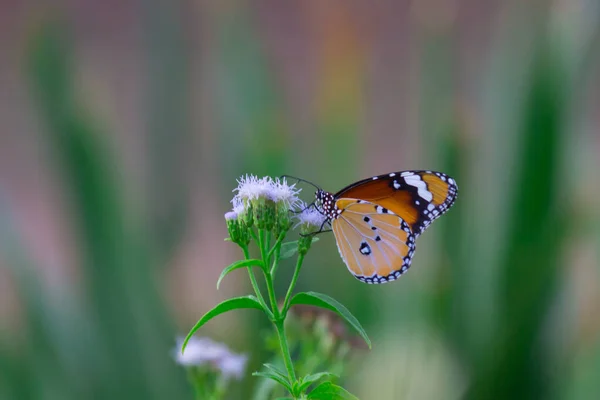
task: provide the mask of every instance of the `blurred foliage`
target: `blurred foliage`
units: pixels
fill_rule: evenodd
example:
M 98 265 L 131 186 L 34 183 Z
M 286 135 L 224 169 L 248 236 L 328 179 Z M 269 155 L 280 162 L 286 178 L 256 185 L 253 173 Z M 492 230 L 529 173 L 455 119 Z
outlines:
M 356 362 L 343 367 L 344 380 L 364 399 L 443 398 L 592 399 L 600 392 L 600 321 L 597 314 L 600 248 L 600 191 L 595 174 L 599 166 L 598 118 L 591 115 L 598 101 L 599 7 L 584 1 L 497 6 L 494 34 L 483 54 L 471 54 L 461 46 L 474 22 L 444 17 L 423 6 L 402 15 L 402 21 L 414 22 L 414 49 L 401 52 L 411 66 L 406 106 L 418 115 L 406 114 L 416 132 L 370 131 L 374 111 L 396 96 L 376 98 L 382 90 L 369 70 L 386 63 L 373 55 L 396 42 L 395 34 L 357 23 L 362 12 L 349 6 L 334 14 L 327 6 L 276 6 L 281 14 L 235 2 L 186 10 L 183 6 L 152 1 L 143 8 L 144 134 L 147 140 L 143 206 L 126 198 L 131 182 L 117 148 L 125 141 L 109 132 L 110 123 L 101 119 L 78 85 L 79 39 L 68 17 L 39 25 L 30 35 L 22 65 L 35 106 L 28 112 L 41 123 L 40 144 L 51 149 L 51 170 L 59 171 L 79 258 L 77 286 L 48 286 L 19 227 L 20 222 L 4 197 L 11 186 L 0 183 L 0 260 L 16 289 L 20 322 L 0 330 L 0 399 L 135 399 L 192 398 L 183 369 L 176 367 L 170 354 L 177 332 L 186 331 L 208 305 L 202 303 L 188 321 L 176 321 L 178 305 L 168 301 L 162 283 L 192 227 L 194 189 L 224 212 L 235 177 L 245 173 L 299 175 L 333 191 L 365 176 L 387 172 L 375 168 L 409 169 L 401 154 L 419 162 L 414 168 L 440 169 L 456 178 L 460 189 L 456 206 L 420 239 L 412 271 L 397 283 L 375 287 L 360 284 L 347 274 L 331 237 L 322 237 L 307 258 L 298 289 L 319 290 L 341 300 L 365 325 L 375 347 L 372 352 L 359 351 Z M 264 324 L 257 320 L 243 321 L 219 340 L 243 345 L 252 358 L 252 369 L 267 361 L 271 350 L 259 341 Z M 296 89 L 311 100 L 309 110 L 297 110 L 286 82 L 299 74 L 297 64 L 314 68 Z M 214 281 L 224 265 L 211 265 L 220 258 L 208 253 L 195 265 L 204 281 Z M 288 48 L 272 30 L 295 26 L 303 17 L 306 32 Z M 233 398 L 247 399 L 261 381 L 249 377 Z M 201 49 L 195 49 L 187 27 L 202 24 Z M 193 86 L 193 68 L 209 68 L 201 88 Z M 224 225 L 204 226 L 203 235 L 223 237 Z M 311 34 L 322 39 L 311 53 L 302 49 Z M 385 148 L 400 136 L 407 149 Z M 199 112 L 203 129 L 196 134 L 192 117 Z M 211 160 L 196 162 L 198 137 L 202 138 L 200 153 Z M 396 70 L 383 80 L 395 91 Z M 204 97 L 199 103 L 189 97 L 197 91 Z M 371 11 L 373 17 L 385 17 L 385 10 Z M 298 133 L 297 122 L 313 130 Z M 282 267 L 282 282 L 292 271 Z M 204 225 L 217 219 L 202 215 Z

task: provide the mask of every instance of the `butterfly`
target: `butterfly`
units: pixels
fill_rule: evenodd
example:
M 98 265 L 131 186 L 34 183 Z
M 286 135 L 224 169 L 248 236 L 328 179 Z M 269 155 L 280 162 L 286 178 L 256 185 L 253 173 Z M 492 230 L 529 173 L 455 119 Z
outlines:
M 431 223 L 447 211 L 455 203 L 458 187 L 454 179 L 443 173 L 431 171 L 403 171 L 376 176 L 353 183 L 334 194 L 318 189 L 315 195 L 316 199 L 315 206 L 326 218 L 325 223 L 329 224 L 334 234 L 340 255 L 351 273 L 360 281 L 370 284 L 380 284 L 396 280 L 409 269 L 414 255 L 417 237 L 424 232 Z

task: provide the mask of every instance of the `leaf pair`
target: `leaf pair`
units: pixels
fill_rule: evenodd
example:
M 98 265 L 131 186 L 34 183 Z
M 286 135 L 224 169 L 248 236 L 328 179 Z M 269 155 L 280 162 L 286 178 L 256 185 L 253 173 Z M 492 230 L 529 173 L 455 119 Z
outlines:
M 263 377 L 271 379 L 275 381 L 283 386 L 287 389 L 289 393 L 295 393 L 293 389 L 293 384 L 289 380 L 287 376 L 275 366 L 267 363 L 263 365 L 267 368 L 267 371 L 254 372 L 252 375 L 255 376 Z
M 310 400 L 359 400 L 358 398 L 343 388 L 330 382 L 324 382 L 318 386 L 311 392 L 310 392 L 306 398 Z M 284 398 L 279 398 L 276 400 L 294 400 L 290 397 L 286 397 Z
M 315 292 L 302 292 L 295 295 L 291 300 L 290 305 L 300 304 L 316 306 L 327 309 L 336 313 L 351 325 L 365 341 L 371 349 L 371 342 L 360 322 L 350 312 L 346 307 L 334 299 L 326 295 Z M 253 309 L 264 310 L 256 297 L 251 295 L 228 299 L 224 301 L 209 311 L 198 321 L 185 338 L 182 348 L 183 352 L 189 340 L 201 326 L 213 318 L 223 313 L 236 309 Z
M 311 385 L 326 377 L 337 377 L 336 375 L 328 372 L 322 372 L 308 375 L 291 385 L 286 375 L 272 364 L 264 364 L 267 370 L 253 373 L 253 376 L 258 376 L 268 378 L 273 380 L 285 387 L 291 393 L 297 397 L 303 395 Z M 317 386 L 308 394 L 307 399 L 322 400 L 358 400 L 357 398 L 341 387 L 336 385 L 331 382 L 323 382 Z

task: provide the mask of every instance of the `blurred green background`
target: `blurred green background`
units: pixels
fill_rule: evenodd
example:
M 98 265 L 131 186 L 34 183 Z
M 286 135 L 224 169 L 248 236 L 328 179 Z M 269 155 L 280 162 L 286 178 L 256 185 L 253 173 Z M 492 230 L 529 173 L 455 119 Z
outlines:
M 298 288 L 324 292 L 343 302 L 365 325 L 375 346 L 371 352 L 358 351 L 359 368 L 349 369 L 345 384 L 362 399 L 594 399 L 600 396 L 600 2 L 593 0 L 503 1 L 499 0 L 355 1 L 65 1 L 0 1 L 0 399 L 192 399 L 183 370 L 174 364 L 171 353 L 177 335 L 185 334 L 200 316 L 220 300 L 249 291 L 246 274 L 232 274 L 217 293 L 215 284 L 221 269 L 241 256 L 237 248 L 227 241 L 224 219 L 237 177 L 245 173 L 300 176 L 333 191 L 367 176 L 408 169 L 437 169 L 455 177 L 460 187 L 457 205 L 419 239 L 412 271 L 398 282 L 381 286 L 365 286 L 347 273 L 331 236 L 323 235 L 306 259 Z M 259 312 L 227 313 L 200 332 L 251 356 L 249 372 L 269 358 L 259 337 L 267 325 Z M 258 379 L 247 377 L 230 397 L 243 400 Z M 280 284 L 292 274 L 289 262 L 281 267 Z

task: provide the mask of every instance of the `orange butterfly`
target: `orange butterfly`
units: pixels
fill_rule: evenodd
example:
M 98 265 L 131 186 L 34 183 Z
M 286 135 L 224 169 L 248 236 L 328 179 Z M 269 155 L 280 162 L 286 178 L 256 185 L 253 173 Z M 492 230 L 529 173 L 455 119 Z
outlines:
M 457 195 L 458 188 L 454 179 L 443 173 L 430 171 L 405 171 L 377 176 L 356 182 L 334 194 L 319 189 L 316 193 L 316 208 L 325 216 L 333 231 L 340 254 L 349 270 L 357 279 L 370 284 L 378 284 L 394 281 L 409 269 L 415 250 L 415 239 L 436 219 L 444 213 L 453 205 Z

